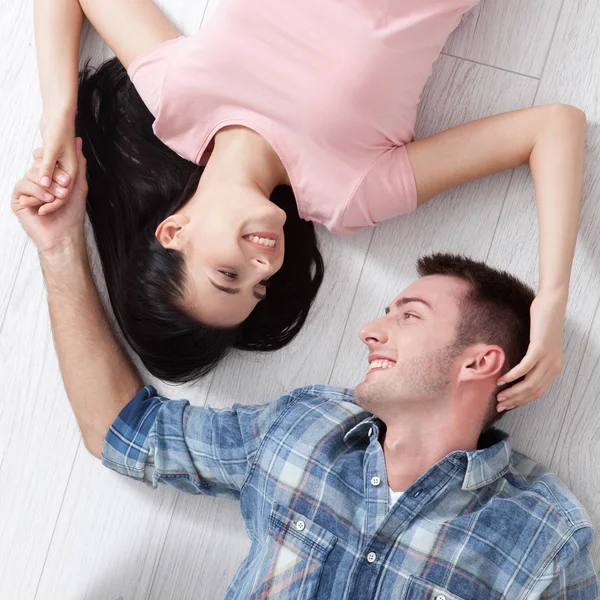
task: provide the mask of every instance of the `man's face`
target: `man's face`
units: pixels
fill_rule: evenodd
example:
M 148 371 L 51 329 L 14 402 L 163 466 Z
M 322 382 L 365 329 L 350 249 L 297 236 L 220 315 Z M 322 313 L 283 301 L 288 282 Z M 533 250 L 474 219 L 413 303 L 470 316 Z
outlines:
M 369 348 L 369 360 L 368 371 L 364 381 L 355 389 L 355 398 L 359 405 L 376 414 L 386 407 L 406 407 L 409 403 L 427 404 L 433 407 L 444 401 L 453 379 L 455 358 L 463 351 L 456 348 L 455 342 L 460 316 L 461 302 L 469 288 L 468 283 L 453 277 L 434 275 L 419 279 L 396 297 L 386 310 L 386 315 L 364 326 L 360 332 L 361 339 Z

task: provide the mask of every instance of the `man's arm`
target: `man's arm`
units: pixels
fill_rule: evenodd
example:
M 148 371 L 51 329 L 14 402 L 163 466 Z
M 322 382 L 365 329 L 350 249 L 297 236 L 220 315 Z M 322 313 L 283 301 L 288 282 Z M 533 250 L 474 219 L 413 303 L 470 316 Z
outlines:
M 79 241 L 62 245 L 45 252 L 40 252 L 40 259 L 46 285 L 54 342 L 66 391 L 80 428 L 85 446 L 95 457 L 100 458 L 104 439 L 111 425 L 121 410 L 143 385 L 139 374 L 115 338 L 102 306 L 91 273 L 84 238 Z
M 572 560 L 565 565 L 561 564 L 561 560 L 558 556 L 551 567 L 553 571 L 553 578 L 550 584 L 539 597 L 542 600 L 598 600 L 600 596 L 600 586 L 590 553 L 587 547 L 578 552 Z

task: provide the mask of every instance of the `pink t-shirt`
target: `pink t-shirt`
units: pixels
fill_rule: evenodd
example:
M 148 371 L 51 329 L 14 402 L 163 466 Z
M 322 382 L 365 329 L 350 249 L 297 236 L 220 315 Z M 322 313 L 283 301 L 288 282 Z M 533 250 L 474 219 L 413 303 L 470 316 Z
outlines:
M 214 135 L 226 125 L 243 125 L 258 132 L 273 146 L 287 170 L 302 218 L 321 223 L 335 233 L 346 233 L 416 209 L 416 186 L 404 144 L 413 140 L 417 105 L 433 64 L 451 31 L 457 26 L 463 13 L 477 4 L 478 0 L 221 0 L 214 15 L 198 34 L 166 41 L 137 57 L 129 66 L 129 75 L 143 100 L 155 117 L 154 133 L 181 157 L 205 165 Z

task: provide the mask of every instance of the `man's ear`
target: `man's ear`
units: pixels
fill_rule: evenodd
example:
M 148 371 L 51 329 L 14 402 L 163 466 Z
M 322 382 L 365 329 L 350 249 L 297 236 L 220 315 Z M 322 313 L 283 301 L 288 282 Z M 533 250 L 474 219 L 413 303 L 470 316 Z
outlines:
M 181 233 L 185 225 L 189 222 L 189 217 L 176 213 L 169 216 L 160 223 L 155 232 L 155 236 L 161 245 L 166 249 L 182 250 L 182 238 Z
M 500 376 L 505 360 L 505 354 L 502 348 L 494 345 L 476 344 L 469 348 L 465 354 L 465 359 L 461 368 L 460 375 L 461 381 L 478 381 L 494 377 L 494 381 Z

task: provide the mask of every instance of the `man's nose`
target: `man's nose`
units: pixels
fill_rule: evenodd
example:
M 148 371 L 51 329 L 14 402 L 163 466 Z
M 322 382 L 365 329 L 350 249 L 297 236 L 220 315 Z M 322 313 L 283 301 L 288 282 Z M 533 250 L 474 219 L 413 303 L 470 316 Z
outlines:
M 382 318 L 364 326 L 360 329 L 359 336 L 362 342 L 370 347 L 375 344 L 384 344 L 388 341 L 388 337 L 382 322 Z

